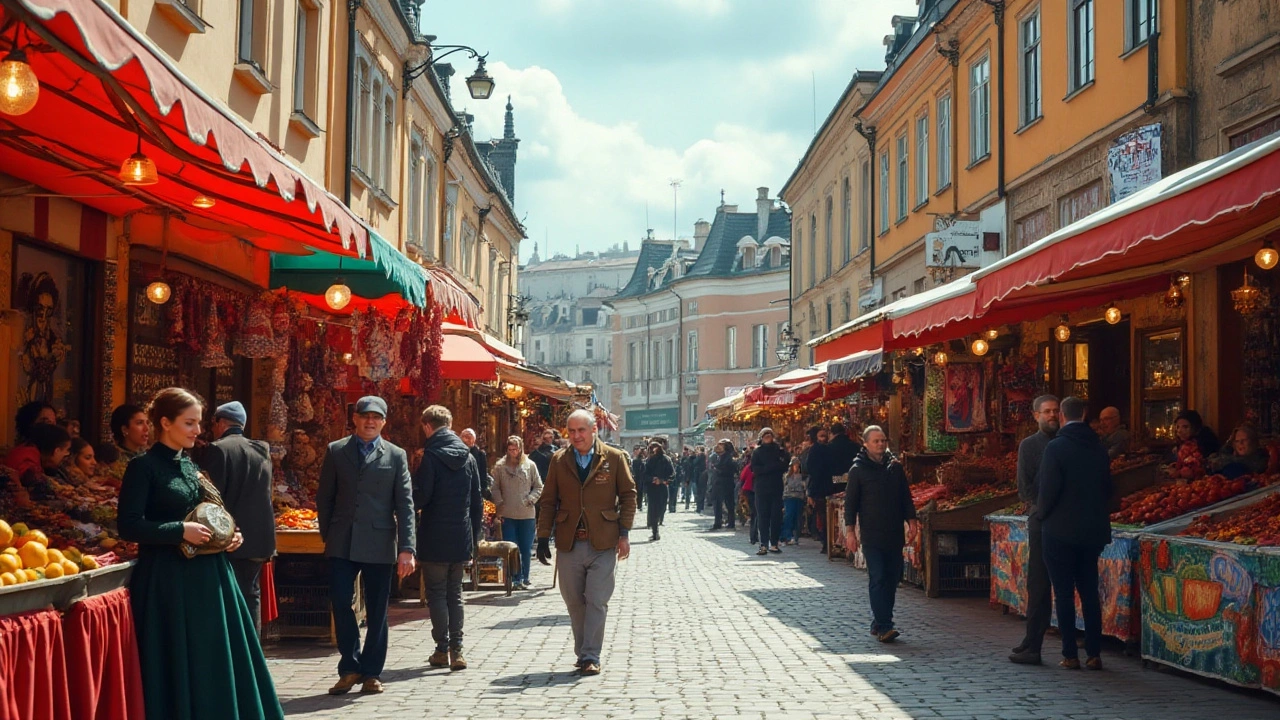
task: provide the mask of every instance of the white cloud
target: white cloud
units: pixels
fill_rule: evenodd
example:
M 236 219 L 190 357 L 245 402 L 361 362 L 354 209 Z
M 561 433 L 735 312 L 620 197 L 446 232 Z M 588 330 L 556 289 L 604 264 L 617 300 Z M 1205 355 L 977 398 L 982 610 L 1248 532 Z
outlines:
M 690 236 L 695 218 L 712 218 L 723 187 L 728 203 L 753 208 L 756 187 L 784 180 L 804 148 L 803 141 L 782 133 L 759 132 L 736 122 L 720 122 L 707 137 L 680 149 L 650 143 L 635 123 L 602 124 L 580 116 L 570 104 L 556 75 L 543 67 L 513 69 L 500 62 L 489 66 L 500 93 L 496 100 L 467 107 L 477 118 L 477 135 L 482 138 L 501 133 L 506 94 L 513 97 L 517 135 L 523 138 L 517 170 L 517 211 L 528 216 L 526 222 L 530 236 L 523 257 L 548 233 L 554 250 L 572 254 L 575 244 L 594 251 L 628 240 L 634 246 L 644 232 L 646 203 L 656 236 L 671 237 L 673 192 L 667 181 L 674 177 L 684 181 L 679 193 L 679 235 Z M 466 97 L 464 82 L 455 77 L 454 97 Z

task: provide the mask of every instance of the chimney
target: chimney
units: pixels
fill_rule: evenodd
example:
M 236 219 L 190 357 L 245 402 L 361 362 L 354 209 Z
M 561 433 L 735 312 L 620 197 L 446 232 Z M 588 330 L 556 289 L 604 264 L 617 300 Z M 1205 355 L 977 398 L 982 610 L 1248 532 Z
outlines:
M 773 209 L 773 202 L 769 197 L 769 189 L 766 187 L 760 187 L 756 189 L 758 194 L 756 199 L 757 211 L 757 230 L 756 237 L 757 243 L 762 244 L 766 239 L 765 232 L 766 234 L 769 224 L 770 216 Z
M 694 250 L 701 252 L 710 233 L 711 224 L 703 219 L 700 219 L 694 223 Z

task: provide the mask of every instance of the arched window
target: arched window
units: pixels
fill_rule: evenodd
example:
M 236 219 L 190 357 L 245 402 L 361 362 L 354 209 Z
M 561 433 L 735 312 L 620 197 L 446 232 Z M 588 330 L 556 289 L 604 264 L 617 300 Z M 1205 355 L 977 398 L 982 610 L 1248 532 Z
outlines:
M 847 264 L 852 258 L 851 198 L 850 181 L 849 177 L 845 176 L 843 180 L 842 195 L 842 219 L 843 241 L 843 251 L 842 264 Z
M 826 197 L 825 214 L 825 258 L 826 262 L 823 275 L 824 279 L 830 276 L 834 262 L 833 239 L 833 200 L 831 196 Z

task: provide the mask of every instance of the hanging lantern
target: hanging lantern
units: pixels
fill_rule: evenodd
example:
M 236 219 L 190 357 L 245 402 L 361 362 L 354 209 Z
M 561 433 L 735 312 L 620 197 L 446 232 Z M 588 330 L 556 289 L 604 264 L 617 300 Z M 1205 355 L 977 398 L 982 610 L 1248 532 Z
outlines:
M 1175 280 L 1166 292 L 1163 301 L 1166 308 L 1175 309 L 1182 307 L 1185 300 L 1183 292 L 1180 285 Z
M 948 360 L 948 354 L 944 351 L 938 351 L 933 357 L 934 364 L 940 367 L 946 367 Z
M 986 329 L 983 334 L 983 338 L 988 341 L 992 341 L 996 340 L 999 336 L 999 332 L 996 328 Z
M 136 152 L 131 155 L 123 162 L 118 177 L 125 186 L 148 186 L 158 183 L 158 173 L 154 162 L 141 152 L 141 138 L 139 134 Z
M 33 109 L 39 98 L 39 81 L 28 63 L 24 51 L 15 48 L 6 55 L 3 61 L 0 61 L 0 113 L 13 116 L 23 115 Z
M 1112 304 L 1105 310 L 1104 317 L 1108 324 L 1115 325 L 1121 322 L 1122 318 L 1122 312 L 1118 307 Z
M 327 289 L 324 296 L 327 305 L 332 309 L 337 310 L 341 310 L 347 306 L 350 302 L 352 297 L 350 288 L 340 280 Z
M 1274 269 L 1280 261 L 1280 253 L 1273 247 L 1272 243 L 1268 238 L 1254 256 L 1255 262 L 1260 269 L 1267 270 Z
M 1068 324 L 1068 316 L 1062 315 L 1060 324 L 1054 328 L 1053 334 L 1057 341 L 1063 343 L 1067 342 L 1071 336 L 1071 329 Z
M 199 193 L 192 201 L 192 205 L 197 208 L 206 209 L 214 207 L 217 201 L 213 198 Z
M 973 355 L 980 357 L 985 356 L 988 352 L 990 348 L 989 344 L 986 339 L 979 337 L 972 342 L 970 349 Z
M 158 280 L 149 284 L 145 291 L 147 299 L 153 303 L 158 305 L 162 305 L 168 302 L 171 297 L 172 291 L 170 286 L 162 280 Z
M 1244 277 L 1244 284 L 1231 292 L 1234 309 L 1242 315 L 1249 316 L 1259 312 L 1269 304 L 1269 293 L 1262 289 L 1252 284 L 1246 269 Z
M 524 388 L 518 385 L 507 383 L 503 385 L 502 392 L 508 398 L 514 400 L 520 398 L 524 393 Z

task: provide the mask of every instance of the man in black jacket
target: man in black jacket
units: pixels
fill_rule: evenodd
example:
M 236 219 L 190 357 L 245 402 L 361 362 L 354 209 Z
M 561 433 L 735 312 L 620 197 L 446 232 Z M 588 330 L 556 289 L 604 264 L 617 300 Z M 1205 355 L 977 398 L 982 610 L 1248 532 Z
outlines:
M 849 475 L 845 501 L 845 529 L 848 548 L 855 544 L 855 522 L 861 527 L 861 546 L 867 563 L 870 602 L 873 618 L 871 633 L 884 643 L 891 642 L 901 634 L 894 628 L 893 615 L 897 587 L 903 576 L 903 548 L 905 544 L 905 522 L 917 519 L 907 479 L 902 466 L 888 449 L 888 435 L 878 426 L 868 426 L 863 435 L 866 445 L 854 460 Z
M 1085 423 L 1086 403 L 1081 398 L 1067 397 L 1061 403 L 1061 414 L 1065 423 L 1045 449 L 1040 470 L 1040 485 L 1036 510 L 1042 525 L 1044 559 L 1052 582 L 1063 647 L 1062 667 L 1076 669 L 1080 667 L 1076 639 L 1074 593 L 1079 592 L 1085 627 L 1086 668 L 1094 670 L 1102 669 L 1100 654 L 1102 617 L 1098 587 L 1098 559 L 1103 549 L 1111 540 L 1109 509 L 1111 490 L 1110 460 L 1105 447 L 1095 432 Z
M 213 432 L 217 439 L 206 448 L 202 464 L 243 536 L 244 542 L 235 552 L 229 553 L 230 562 L 238 584 L 246 600 L 257 631 L 261 632 L 259 577 L 263 564 L 272 558 L 276 551 L 274 514 L 272 504 L 272 464 L 267 443 L 243 436 L 248 414 L 240 402 L 234 401 L 217 407 L 213 417 Z
M 644 475 L 649 504 L 647 517 L 648 525 L 651 530 L 651 541 L 660 540 L 659 529 L 667 509 L 670 486 L 675 476 L 675 470 L 660 441 L 654 440 L 649 445 L 650 455 L 644 466 Z
M 423 458 L 413 479 L 414 506 L 419 509 L 418 544 L 417 558 L 422 565 L 436 650 L 427 661 L 432 666 L 460 670 L 468 667 L 463 653 L 463 605 L 461 599 L 464 567 L 475 556 L 475 549 L 482 537 L 483 505 L 480 472 L 469 449 L 451 429 L 452 415 L 446 407 L 434 405 L 423 410 L 421 423 L 426 440 Z
M 707 490 L 707 459 L 704 446 L 699 445 L 690 458 L 690 466 L 692 477 L 691 494 L 693 494 L 696 512 L 701 515 L 705 508 L 705 498 Z
M 777 441 L 773 429 L 766 427 L 761 430 L 758 437 L 759 444 L 750 457 L 757 516 L 756 525 L 759 534 L 760 546 L 757 555 L 781 552 L 782 502 L 785 472 L 789 463 L 789 456 Z
M 709 529 L 713 531 L 722 529 L 722 523 L 727 524 L 727 529 L 734 529 L 736 520 L 736 483 L 738 476 L 738 468 L 736 462 L 736 453 L 729 439 L 721 439 L 716 444 L 708 460 L 708 471 L 711 476 L 711 500 L 713 507 L 713 526 Z
M 478 436 L 472 428 L 466 428 L 458 435 L 469 451 L 476 463 L 481 479 L 483 499 L 492 500 L 490 488 L 492 484 L 492 478 L 489 472 L 489 468 L 486 451 L 477 444 Z
M 644 510 L 644 501 L 647 495 L 648 483 L 645 474 L 647 455 L 645 448 L 641 445 L 636 445 L 633 449 L 633 456 L 631 462 L 632 476 L 637 488 L 637 510 Z
M 1044 394 L 1033 401 L 1033 413 L 1038 425 L 1038 431 L 1020 442 L 1017 459 L 1017 482 L 1019 498 L 1029 505 L 1028 526 L 1027 524 L 1029 553 L 1026 569 L 1028 594 L 1026 613 L 1026 628 L 1024 638 L 1009 657 L 1013 663 L 1040 665 L 1043 638 L 1049 626 L 1052 603 L 1052 588 L 1043 555 L 1041 523 L 1035 509 L 1039 491 L 1038 477 L 1045 449 L 1058 432 L 1060 426 L 1058 397 Z
M 533 461 L 539 472 L 539 477 L 545 479 L 552 459 L 557 449 L 554 443 L 555 439 L 555 431 L 551 428 L 545 428 L 541 436 L 541 444 L 529 454 L 531 460 Z

